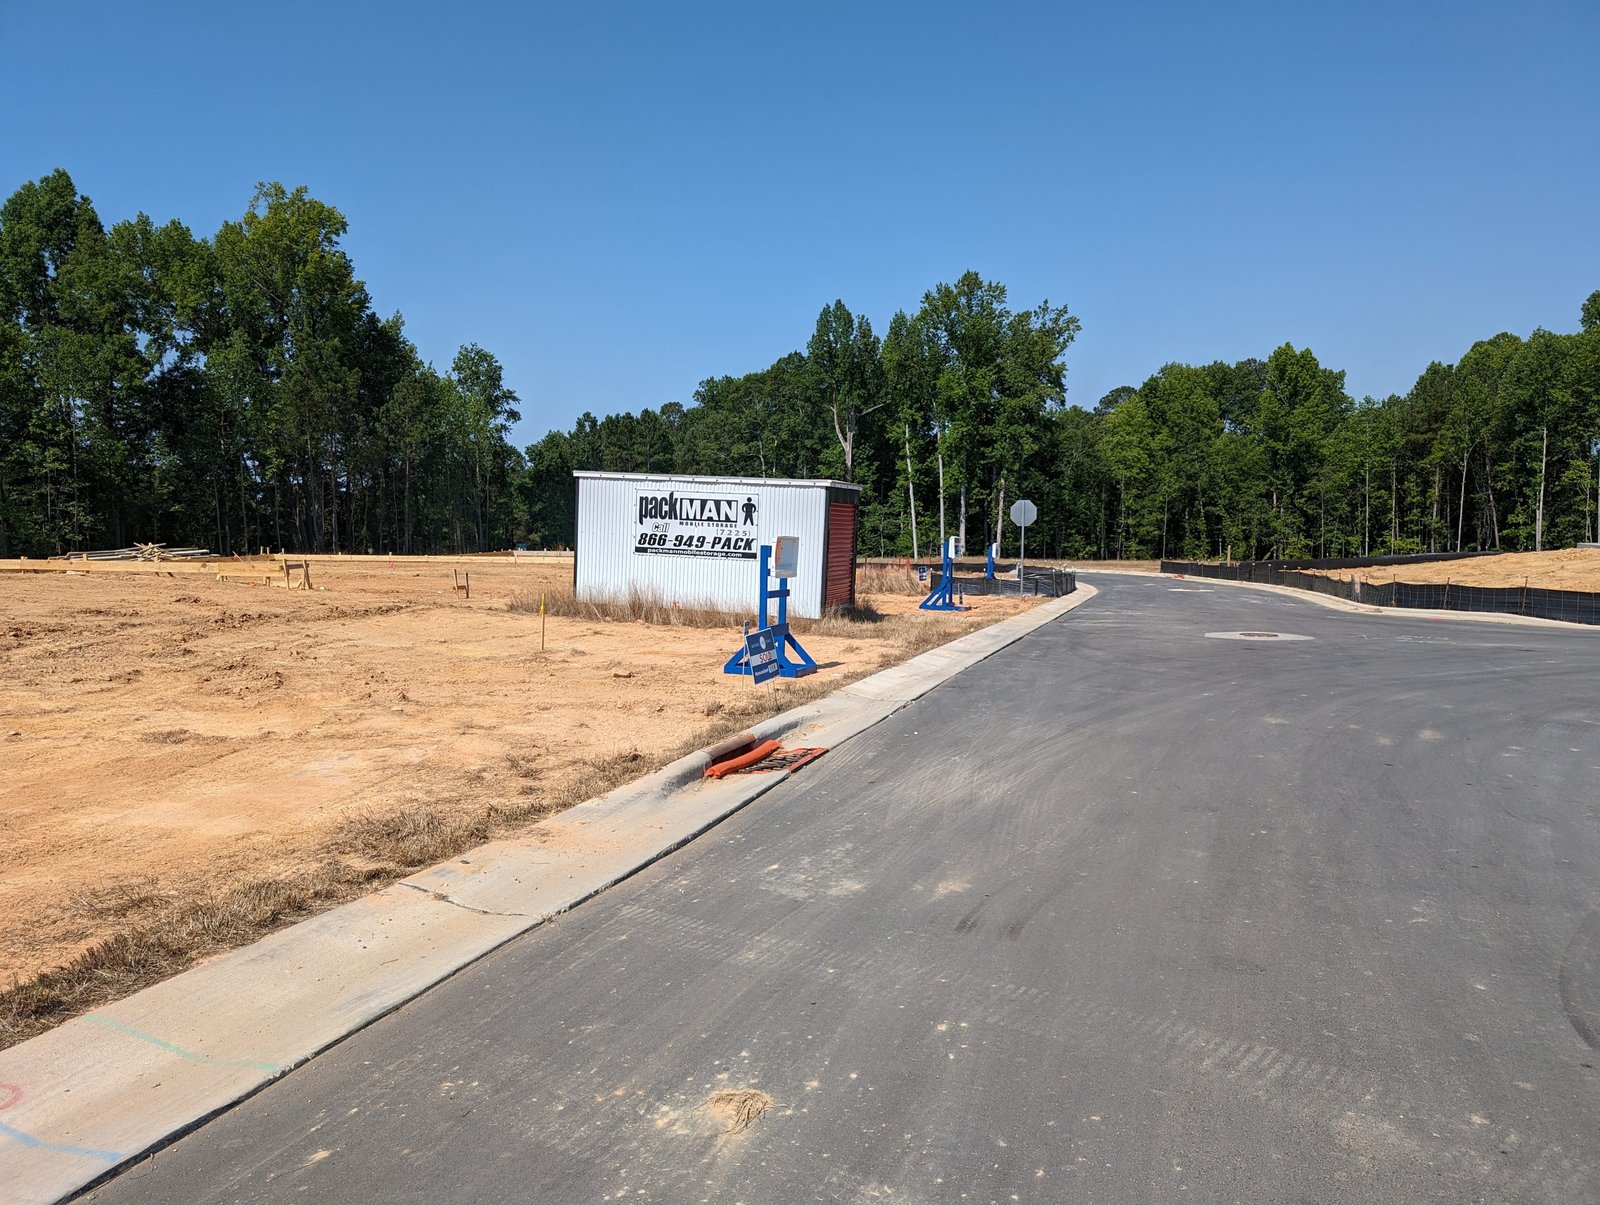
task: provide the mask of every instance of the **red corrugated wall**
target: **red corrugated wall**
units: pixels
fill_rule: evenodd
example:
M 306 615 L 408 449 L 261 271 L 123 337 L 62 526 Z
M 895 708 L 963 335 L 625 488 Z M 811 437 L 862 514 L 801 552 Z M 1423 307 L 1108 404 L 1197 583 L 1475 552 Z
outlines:
M 828 510 L 826 564 L 825 607 L 845 606 L 854 604 L 854 574 L 856 505 L 829 503 Z

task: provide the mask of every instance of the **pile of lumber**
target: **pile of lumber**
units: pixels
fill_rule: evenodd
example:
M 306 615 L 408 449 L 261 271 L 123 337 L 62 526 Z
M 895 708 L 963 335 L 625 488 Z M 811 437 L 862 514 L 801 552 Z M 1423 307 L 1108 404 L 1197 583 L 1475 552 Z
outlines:
M 206 559 L 211 556 L 209 549 L 188 547 L 170 548 L 165 543 L 138 543 L 128 548 L 69 553 L 51 560 L 98 562 L 156 562 L 178 560 Z
M 217 580 L 247 580 L 270 586 L 299 590 L 313 590 L 309 558 L 280 556 L 216 558 L 202 550 L 163 550 L 191 554 L 187 555 L 128 557 L 86 554 L 37 560 L 21 558 L 0 561 L 0 573 L 50 573 L 93 576 L 107 574 L 143 574 L 173 577 L 191 575 L 212 577 Z

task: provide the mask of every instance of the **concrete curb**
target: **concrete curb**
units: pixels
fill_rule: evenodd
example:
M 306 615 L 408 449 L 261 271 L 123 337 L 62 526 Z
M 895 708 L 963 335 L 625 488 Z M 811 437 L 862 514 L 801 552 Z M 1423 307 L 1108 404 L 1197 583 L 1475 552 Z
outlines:
M 649 775 L 542 822 L 526 839 L 491 843 L 227 954 L 0 1053 L 0 1197 L 16 1204 L 57 1201 L 81 1192 L 192 1129 L 495 949 L 643 869 L 788 779 L 778 774 L 701 781 L 712 751 L 703 748 Z M 748 735 L 761 740 L 797 733 L 809 742 L 836 748 L 962 671 L 1094 597 L 1094 588 L 1084 583 L 1077 592 L 953 641 L 753 727 Z

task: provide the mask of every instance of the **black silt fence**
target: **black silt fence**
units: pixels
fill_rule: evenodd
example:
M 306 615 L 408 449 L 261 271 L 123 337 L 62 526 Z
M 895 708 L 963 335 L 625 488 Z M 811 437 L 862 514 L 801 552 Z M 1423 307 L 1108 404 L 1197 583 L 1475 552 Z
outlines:
M 1028 569 L 1020 588 L 1015 576 L 988 578 L 980 576 L 966 577 L 955 575 L 951 581 L 955 592 L 976 596 L 1018 594 L 1048 597 L 1063 597 L 1074 592 L 1076 588 L 1075 571 L 1052 568 Z M 937 586 L 941 576 L 938 568 L 934 568 L 929 576 L 930 586 Z
M 1479 587 L 1444 583 L 1368 583 L 1279 568 L 1265 563 L 1245 563 L 1233 565 L 1162 561 L 1160 571 L 1191 577 L 1251 582 L 1305 589 L 1378 607 L 1519 615 L 1600 626 L 1600 593 L 1527 587 Z

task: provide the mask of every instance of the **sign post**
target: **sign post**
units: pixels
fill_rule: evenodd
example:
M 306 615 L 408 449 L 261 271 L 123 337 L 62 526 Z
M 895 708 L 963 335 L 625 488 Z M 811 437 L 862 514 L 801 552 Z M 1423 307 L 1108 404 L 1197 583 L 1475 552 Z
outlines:
M 940 581 L 919 605 L 920 609 L 939 611 L 963 611 L 969 609 L 964 605 L 958 604 L 954 598 L 954 559 L 959 553 L 959 539 L 950 535 L 943 544 Z
M 1026 530 L 1037 518 L 1037 508 L 1029 499 L 1018 499 L 1010 509 L 1010 516 L 1014 524 L 1019 528 L 1021 535 L 1018 572 L 1019 582 L 1019 596 L 1023 593 L 1025 576 L 1025 552 Z
M 773 545 L 760 545 L 759 553 L 758 630 L 752 631 L 746 626 L 745 643 L 724 665 L 724 673 L 753 676 L 758 684 L 774 675 L 797 678 L 816 672 L 817 665 L 788 628 L 787 604 L 790 593 L 788 579 L 794 576 L 798 553 L 798 541 L 791 537 L 780 537 L 776 557 Z M 770 642 L 770 670 L 766 660 L 756 661 L 758 639 Z M 777 604 L 777 623 L 770 623 L 770 606 L 774 600 Z

